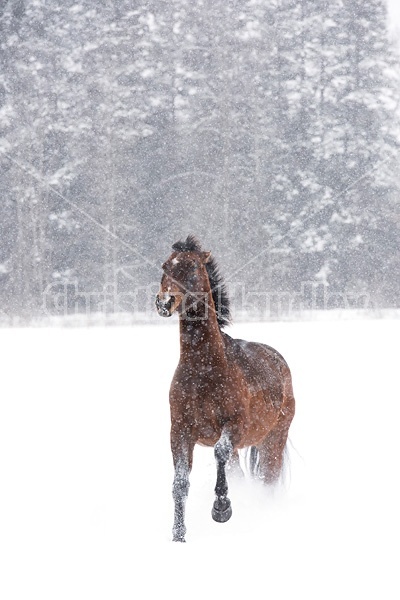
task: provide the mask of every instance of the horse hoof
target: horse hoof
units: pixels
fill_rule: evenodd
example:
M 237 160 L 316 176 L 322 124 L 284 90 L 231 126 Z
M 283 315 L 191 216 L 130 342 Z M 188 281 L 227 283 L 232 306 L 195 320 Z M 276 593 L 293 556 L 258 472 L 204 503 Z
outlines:
M 213 520 L 219 523 L 225 523 L 231 518 L 232 514 L 232 509 L 230 501 L 228 499 L 222 504 L 215 500 L 212 511 L 212 516 Z

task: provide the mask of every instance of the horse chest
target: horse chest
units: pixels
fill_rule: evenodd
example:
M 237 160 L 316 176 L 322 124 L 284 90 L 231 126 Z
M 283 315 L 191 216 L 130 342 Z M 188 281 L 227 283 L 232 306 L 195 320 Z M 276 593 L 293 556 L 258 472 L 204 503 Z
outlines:
M 218 399 L 220 402 L 224 397 L 231 396 L 235 391 L 234 380 L 230 371 L 225 368 L 220 368 L 219 365 L 208 364 L 206 363 L 197 368 L 196 370 L 187 372 L 183 378 L 183 385 L 185 393 L 197 397 L 201 396 L 206 397 L 211 401 Z
M 232 413 L 235 400 L 230 380 L 216 368 L 202 368 L 195 371 L 186 367 L 179 369 L 171 387 L 170 403 L 173 414 L 180 415 L 181 421 L 197 429 L 201 438 L 215 438 L 215 431 L 219 430 L 225 419 Z

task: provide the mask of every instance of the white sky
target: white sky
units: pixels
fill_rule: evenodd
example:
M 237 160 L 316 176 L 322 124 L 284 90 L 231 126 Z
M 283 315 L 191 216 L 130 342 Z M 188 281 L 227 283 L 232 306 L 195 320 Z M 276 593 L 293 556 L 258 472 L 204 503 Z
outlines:
M 387 0 L 388 4 L 389 12 L 389 22 L 392 27 L 400 29 L 400 0 Z

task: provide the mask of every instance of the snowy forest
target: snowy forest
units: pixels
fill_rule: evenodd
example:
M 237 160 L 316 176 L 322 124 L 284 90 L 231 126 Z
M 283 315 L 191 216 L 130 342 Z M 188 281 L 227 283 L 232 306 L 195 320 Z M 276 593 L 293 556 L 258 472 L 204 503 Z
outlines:
M 118 291 L 124 301 L 108 309 L 131 312 L 149 307 L 172 243 L 193 233 L 215 255 L 234 296 L 246 290 L 246 309 L 262 310 L 262 293 L 299 295 L 311 288 L 319 307 L 324 308 L 323 293 L 328 289 L 331 298 L 351 298 L 357 307 L 398 307 L 400 294 L 399 215 L 400 183 L 399 58 L 388 31 L 385 0 L 150 0 L 144 1 L 4 0 L 0 4 L 0 306 L 2 316 L 30 316 L 43 314 L 45 294 L 71 289 L 65 305 L 69 311 L 88 310 L 76 300 L 80 291 L 93 293 L 91 310 L 104 310 L 104 290 Z

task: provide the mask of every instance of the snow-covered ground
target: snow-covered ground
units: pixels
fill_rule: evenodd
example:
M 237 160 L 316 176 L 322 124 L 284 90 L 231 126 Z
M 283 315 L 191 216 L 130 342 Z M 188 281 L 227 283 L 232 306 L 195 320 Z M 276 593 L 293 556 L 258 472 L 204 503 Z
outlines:
M 400 319 L 242 324 L 230 328 L 230 335 L 267 342 L 283 353 L 292 369 L 298 411 L 291 429 L 290 468 L 286 491 L 271 495 L 252 481 L 230 481 L 233 518 L 224 525 L 211 520 L 215 471 L 212 450 L 200 448 L 196 451 L 187 510 L 187 544 L 171 543 L 172 509 L 172 470 L 169 442 L 168 386 L 178 357 L 178 328 L 170 322 L 149 326 L 66 329 L 52 328 L 1 330 L 0 469 L 0 594 L 1 600 L 112 600 L 166 598 L 215 599 L 219 598 L 328 599 L 399 599 L 399 415 L 399 357 Z

